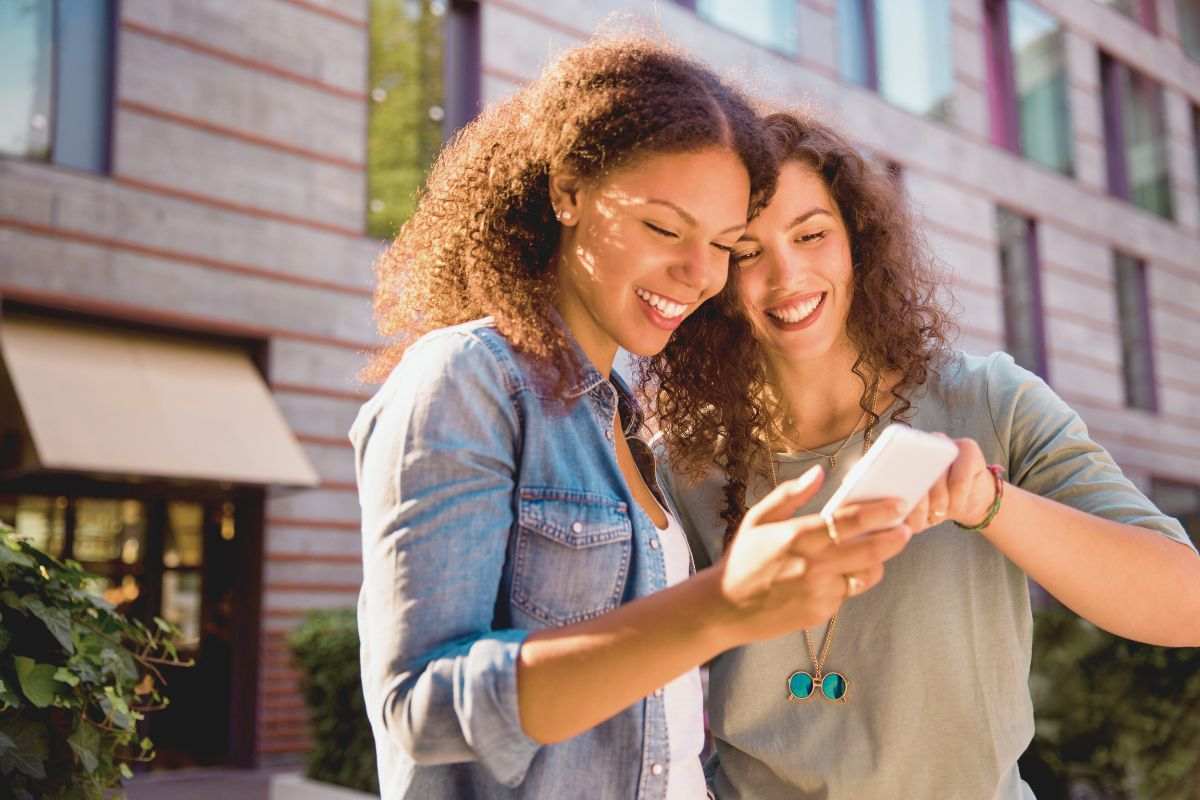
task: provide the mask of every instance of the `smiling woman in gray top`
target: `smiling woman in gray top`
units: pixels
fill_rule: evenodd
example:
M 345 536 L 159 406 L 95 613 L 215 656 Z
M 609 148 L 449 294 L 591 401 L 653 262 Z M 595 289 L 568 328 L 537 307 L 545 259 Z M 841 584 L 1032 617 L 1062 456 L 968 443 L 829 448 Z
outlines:
M 810 629 L 724 652 L 710 665 L 709 712 L 718 758 L 713 787 L 718 798 L 1009 800 L 1032 797 L 1016 766 L 1034 731 L 1028 684 L 1033 634 L 1028 575 L 1066 605 L 1101 627 L 1130 639 L 1170 646 L 1200 645 L 1200 559 L 1178 523 L 1160 513 L 1125 477 L 1077 416 L 1045 383 L 1001 353 L 982 359 L 954 351 L 945 344 L 945 319 L 932 300 L 937 283 L 895 187 L 830 128 L 796 115 L 772 115 L 764 125 L 782 163 L 776 195 L 739 241 L 725 297 L 728 315 L 710 319 L 704 337 L 676 339 L 647 367 L 659 391 L 661 480 L 692 539 L 699 563 L 716 562 L 746 534 L 736 530 L 746 507 L 777 483 L 819 464 L 827 473 L 823 487 L 798 513 L 818 510 L 870 442 L 886 425 L 902 423 L 955 438 L 960 452 L 954 466 L 907 520 L 918 536 L 891 562 L 883 582 Z

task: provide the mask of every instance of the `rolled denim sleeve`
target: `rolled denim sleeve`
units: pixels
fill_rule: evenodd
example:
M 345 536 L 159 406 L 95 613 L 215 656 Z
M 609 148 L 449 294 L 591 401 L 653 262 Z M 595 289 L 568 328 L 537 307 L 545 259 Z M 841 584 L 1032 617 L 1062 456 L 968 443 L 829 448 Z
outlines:
M 364 693 L 380 747 L 400 747 L 419 765 L 477 761 L 506 786 L 520 783 L 539 745 L 524 734 L 517 709 L 516 662 L 527 631 L 492 629 L 514 507 L 515 463 L 519 445 L 519 416 L 507 375 L 487 345 L 468 333 L 452 329 L 414 343 L 369 410 L 364 409 L 350 435 L 355 444 L 362 520 L 364 572 L 359 608 Z

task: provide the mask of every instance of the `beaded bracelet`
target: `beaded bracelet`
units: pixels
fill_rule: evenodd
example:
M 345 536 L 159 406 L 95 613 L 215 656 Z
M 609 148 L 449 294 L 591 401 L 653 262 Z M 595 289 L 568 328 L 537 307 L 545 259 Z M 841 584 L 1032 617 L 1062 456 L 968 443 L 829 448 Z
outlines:
M 999 511 L 1003 497 L 1004 485 L 1003 476 L 1006 470 L 998 464 L 990 464 L 987 468 L 994 478 L 995 486 L 995 497 L 984 518 L 981 522 L 973 526 L 969 526 L 954 522 L 960 529 L 968 531 L 980 531 L 984 529 L 992 522 Z

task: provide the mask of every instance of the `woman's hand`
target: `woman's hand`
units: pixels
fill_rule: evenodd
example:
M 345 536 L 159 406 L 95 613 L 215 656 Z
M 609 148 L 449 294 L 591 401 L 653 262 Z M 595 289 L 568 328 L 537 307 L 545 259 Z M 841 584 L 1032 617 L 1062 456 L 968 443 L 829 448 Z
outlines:
M 736 644 L 770 638 L 828 622 L 851 592 L 859 594 L 877 585 L 884 575 L 883 563 L 903 550 L 911 536 L 908 526 L 888 527 L 900 512 L 893 499 L 850 505 L 836 512 L 833 521 L 838 541 L 834 543 L 825 520 L 817 513 L 794 519 L 795 511 L 814 496 L 823 482 L 824 472 L 816 466 L 797 479 L 783 483 L 747 512 L 722 561 L 718 563 L 720 591 L 729 612 L 730 633 Z
M 972 526 L 982 522 L 995 497 L 995 481 L 979 446 L 972 438 L 954 439 L 939 433 L 944 438 L 956 445 L 959 452 L 955 460 L 908 516 L 905 521 L 915 534 L 950 520 L 965 526 Z

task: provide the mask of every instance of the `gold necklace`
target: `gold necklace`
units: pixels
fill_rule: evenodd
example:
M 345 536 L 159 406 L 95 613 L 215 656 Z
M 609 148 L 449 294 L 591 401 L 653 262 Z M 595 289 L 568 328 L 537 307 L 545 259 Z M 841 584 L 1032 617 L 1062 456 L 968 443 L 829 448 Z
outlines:
M 824 669 L 833 641 L 838 617 L 835 613 L 828 623 L 819 654 L 815 649 L 808 630 L 801 630 L 813 671 L 797 670 L 790 674 L 787 680 L 788 699 L 793 702 L 804 702 L 811 698 L 819 687 L 823 697 L 830 702 L 847 703 L 849 684 L 844 674 L 835 671 L 826 673 Z M 833 454 L 813 453 L 830 459 L 831 471 L 836 463 L 836 457 L 845 447 L 866 414 L 865 410 L 855 427 Z M 774 461 L 773 440 L 768 439 L 768 463 L 773 489 L 779 485 Z M 873 420 L 864 433 L 863 454 L 867 452 L 871 444 L 874 425 Z M 868 408 L 874 409 L 878 379 L 871 386 L 868 399 Z
M 866 417 L 869 409 L 873 411 L 877 396 L 877 391 L 879 379 L 876 377 L 869 390 L 867 407 L 860 416 L 849 433 L 833 453 L 827 453 L 792 444 L 797 449 L 807 454 L 817 456 L 828 459 L 830 472 L 836 469 L 837 459 Z M 868 431 L 864 438 L 869 438 L 871 426 L 868 426 Z M 790 417 L 786 421 L 791 422 Z

